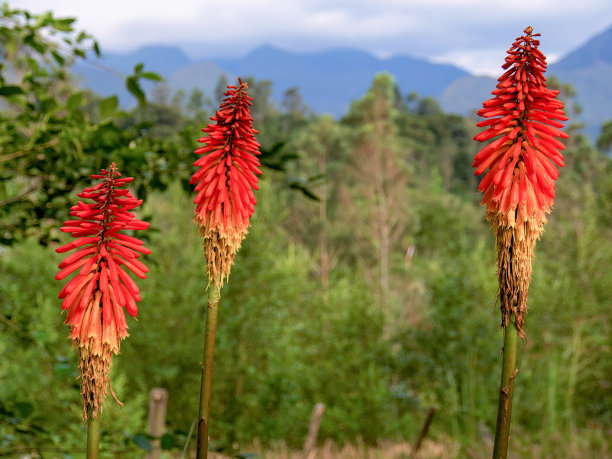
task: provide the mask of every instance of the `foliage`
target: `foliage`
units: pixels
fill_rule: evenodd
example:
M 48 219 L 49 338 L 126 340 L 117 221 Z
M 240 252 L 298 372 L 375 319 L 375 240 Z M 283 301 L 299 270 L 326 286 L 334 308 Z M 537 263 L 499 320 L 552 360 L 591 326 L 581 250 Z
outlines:
M 597 146 L 600 150 L 609 152 L 612 148 L 612 120 L 608 120 L 602 124 L 602 129 L 600 135 L 597 140 Z
M 456 445 L 458 457 L 481 457 L 492 436 L 501 338 L 495 301 L 495 245 L 479 205 L 471 164 L 476 149 L 472 119 L 444 113 L 430 100 L 407 95 L 384 73 L 341 120 L 310 114 L 293 91 L 280 111 L 266 100 L 267 83 L 248 82 L 255 91 L 263 162 L 267 162 L 251 227 L 221 298 L 210 436 L 219 450 L 248 453 L 254 441 L 266 447 L 280 440 L 293 449 L 301 448 L 315 402 L 326 403 L 319 439 L 370 445 L 393 439 L 415 440 L 429 407 L 437 408 L 429 436 Z M 170 392 L 164 445 L 179 453 L 188 441 L 197 408 L 193 401 L 199 386 L 201 352 L 193 353 L 204 326 L 206 276 L 186 181 L 192 173 L 193 153 L 209 95 L 193 95 L 189 108 L 177 98 L 158 99 L 123 115 L 112 98 L 103 100 L 72 88 L 67 79 L 39 73 L 36 81 L 2 82 L 26 92 L 2 95 L 2 155 L 25 153 L 2 162 L 2 201 L 19 195 L 32 182 L 37 190 L 0 208 L 3 240 L 14 245 L 0 248 L 0 352 L 7 357 L 0 362 L 0 453 L 59 450 L 77 455 L 85 434 L 81 425 L 75 353 L 71 351 L 56 299 L 60 286 L 52 280 L 61 257 L 53 253 L 55 232 L 41 229 L 67 209 L 67 194 L 112 157 L 127 174 L 141 178 L 134 188 L 139 198 L 149 191 L 145 209 L 152 223 L 148 279 L 143 283 L 139 322 L 129 321 L 130 334 L 113 366 L 113 389 L 126 405 L 122 410 L 109 401 L 102 416 L 102 450 L 133 457 L 137 448 L 150 446 L 146 432 L 147 396 L 152 387 L 165 387 Z M 612 284 L 612 161 L 574 127 L 565 154 L 567 163 L 558 182 L 555 208 L 536 251 L 517 389 L 515 450 L 526 456 L 604 457 L 611 452 L 606 434 L 612 426 L 611 312 L 607 302 Z M 39 71 L 59 70 L 45 41 L 48 61 Z M 40 108 L 46 93 L 58 104 L 46 114 Z M 318 200 L 292 190 L 291 183 L 301 185 Z M 378 294 L 384 284 L 385 302 Z
M 0 44 L 2 59 L 0 66 L 0 234 L 0 243 L 9 244 L 28 236 L 38 238 L 43 245 L 56 238 L 52 228 L 57 221 L 66 217 L 70 199 L 68 193 L 84 184 L 83 179 L 91 170 L 108 166 L 112 158 L 121 168 L 142 170 L 140 184 L 153 185 L 160 164 L 149 154 L 150 144 L 143 125 L 134 125 L 129 130 L 119 124 L 124 115 L 118 108 L 116 96 L 101 99 L 87 92 L 74 89 L 70 84 L 69 64 L 75 59 L 84 59 L 90 50 L 99 55 L 99 44 L 84 32 L 78 32 L 73 28 L 74 18 L 57 18 L 50 12 L 35 16 L 23 10 L 13 10 L 5 3 L 1 7 Z M 145 101 L 139 79 L 159 80 L 159 75 L 144 70 L 144 64 L 137 64 L 132 75 L 126 77 L 126 86 L 142 105 Z

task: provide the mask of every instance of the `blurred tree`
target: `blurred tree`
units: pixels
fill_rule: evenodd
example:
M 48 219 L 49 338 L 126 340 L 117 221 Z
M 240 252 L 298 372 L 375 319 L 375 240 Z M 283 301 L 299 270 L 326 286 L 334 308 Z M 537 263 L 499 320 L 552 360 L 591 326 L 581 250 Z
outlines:
M 248 77 L 245 79 L 248 84 L 249 90 L 248 88 L 249 94 L 255 101 L 252 108 L 252 115 L 254 119 L 254 125 L 262 125 L 267 118 L 277 110 L 273 103 L 271 98 L 272 90 L 272 82 L 269 80 L 256 80 L 252 77 Z
M 229 83 L 226 75 L 223 72 L 219 77 L 215 86 L 214 97 L 215 95 L 214 105 L 213 109 L 218 108 L 224 98 L 224 95 L 227 90 L 227 85 L 231 83 Z
M 281 104 L 284 113 L 296 116 L 305 116 L 309 110 L 307 106 L 304 102 L 298 87 L 292 87 L 285 90 Z
M 610 150 L 612 150 L 612 120 L 608 120 L 603 123 L 600 134 L 597 140 L 597 146 L 602 152 L 606 153 L 610 153 Z
M 163 80 L 155 84 L 152 91 L 151 96 L 151 102 L 152 102 L 158 105 L 165 106 L 169 105 L 170 100 L 171 96 L 171 90 L 167 81 Z
M 342 170 L 345 165 L 348 146 L 346 128 L 339 124 L 330 116 L 323 116 L 307 124 L 304 128 L 297 130 L 290 140 L 290 146 L 295 149 L 300 158 L 299 165 L 300 171 L 311 177 L 311 190 L 319 199 L 315 201 L 305 200 L 296 195 L 290 197 L 290 213 L 285 226 L 295 238 L 295 242 L 303 244 L 313 252 L 316 260 L 316 272 L 321 281 L 323 292 L 328 292 L 330 275 L 339 258 L 342 248 L 335 240 L 337 228 L 334 230 L 335 213 L 341 211 L 335 205 L 338 190 L 342 183 Z
M 185 110 L 184 109 L 186 98 L 186 94 L 184 89 L 178 89 L 173 95 L 170 104 L 171 106 L 176 107 L 181 110 Z
M 352 235 L 363 248 L 368 247 L 369 256 L 377 270 L 377 296 L 384 308 L 387 304 L 390 290 L 391 262 L 392 254 L 398 250 L 397 244 L 405 232 L 408 220 L 407 189 L 411 175 L 409 166 L 410 150 L 398 136 L 397 121 L 399 115 L 396 85 L 392 75 L 383 73 L 376 76 L 367 94 L 361 99 L 353 103 L 350 110 L 343 122 L 354 131 L 354 145 L 350 161 L 353 200 L 357 204 L 349 218 L 353 219 Z
M 204 94 L 198 87 L 193 87 L 187 98 L 186 107 L 188 114 L 191 119 L 196 120 L 200 122 L 204 121 L 207 117 L 205 109 L 204 110 L 205 105 L 211 105 L 209 100 L 207 101 L 204 96 Z

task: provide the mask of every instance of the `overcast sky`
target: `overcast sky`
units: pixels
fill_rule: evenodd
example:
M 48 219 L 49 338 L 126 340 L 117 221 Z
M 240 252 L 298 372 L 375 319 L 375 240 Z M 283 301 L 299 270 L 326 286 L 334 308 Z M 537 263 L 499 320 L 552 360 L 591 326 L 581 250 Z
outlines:
M 381 57 L 404 54 L 457 65 L 473 73 L 498 75 L 507 47 L 529 24 L 542 34 L 542 50 L 552 62 L 579 46 L 591 37 L 612 25 L 612 0 L 606 0 L 287 0 L 174 0 L 170 1 L 142 0 L 12 0 L 9 5 L 38 13 L 51 9 L 59 16 L 78 17 L 77 26 L 93 34 L 100 42 L 103 51 L 129 51 L 146 44 L 175 44 L 181 46 L 191 57 L 200 58 L 225 56 L 232 57 L 242 56 L 263 43 L 294 51 L 305 52 L 336 48 L 355 48 L 369 51 Z

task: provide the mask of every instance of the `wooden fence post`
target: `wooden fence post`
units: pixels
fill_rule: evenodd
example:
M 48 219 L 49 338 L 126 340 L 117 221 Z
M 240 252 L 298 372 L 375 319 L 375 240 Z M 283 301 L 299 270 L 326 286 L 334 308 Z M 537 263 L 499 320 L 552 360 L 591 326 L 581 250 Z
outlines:
M 305 442 L 303 454 L 305 459 L 309 459 L 315 456 L 314 455 L 318 433 L 320 427 L 321 419 L 325 409 L 325 405 L 322 403 L 317 403 L 314 408 L 312 414 L 310 422 L 308 435 Z
M 161 441 L 160 439 L 164 431 L 168 397 L 168 393 L 166 389 L 160 388 L 154 388 L 150 391 L 149 408 L 149 434 L 154 437 L 151 441 L 152 447 L 152 451 L 146 455 L 147 459 L 161 459 Z
M 436 408 L 432 407 L 429 410 L 426 418 L 419 435 L 413 447 L 411 452 L 410 459 L 416 458 L 422 443 L 426 436 L 436 411 Z

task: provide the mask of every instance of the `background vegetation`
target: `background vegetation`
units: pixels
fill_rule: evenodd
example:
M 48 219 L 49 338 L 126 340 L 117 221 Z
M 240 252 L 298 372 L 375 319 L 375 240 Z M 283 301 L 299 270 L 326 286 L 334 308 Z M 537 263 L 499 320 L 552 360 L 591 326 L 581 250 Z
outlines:
M 269 99 L 271 82 L 250 80 L 250 94 L 256 98 L 253 112 L 266 166 L 251 227 L 223 293 L 217 342 L 211 434 L 216 447 L 227 452 L 249 451 L 253 444 L 273 445 L 279 440 L 294 450 L 302 447 L 314 403 L 326 404 L 319 440 L 370 445 L 415 439 L 429 407 L 438 408 L 429 437 L 449 446 L 448 455 L 481 457 L 491 441 L 497 398 L 499 349 L 502 341 L 497 310 L 494 241 L 479 204 L 471 163 L 476 150 L 474 119 L 443 113 L 436 102 L 398 88 L 390 74 L 380 74 L 340 120 L 311 113 L 301 100 L 298 89 L 288 91 L 279 107 Z M 146 421 L 149 389 L 162 386 L 170 392 L 164 447 L 181 452 L 197 412 L 206 281 L 197 230 L 192 222 L 191 192 L 187 184 L 199 131 L 219 101 L 220 94 L 170 94 L 162 81 L 145 104 L 139 79 L 158 79 L 139 65 L 126 82 L 141 104 L 127 113 L 114 100 L 76 89 L 68 73 L 70 63 L 98 45 L 72 29 L 72 21 L 14 11 L 4 5 L 0 34 L 1 64 L 0 201 L 0 456 L 36 450 L 45 457 L 78 457 L 83 440 L 75 353 L 71 350 L 57 298 L 60 285 L 52 279 L 62 258 L 52 250 L 67 239 L 57 229 L 91 174 L 114 159 L 123 173 L 136 177 L 135 192 L 147 200 L 140 214 L 153 223 L 148 235 L 150 277 L 143 284 L 139 316 L 113 365 L 113 388 L 126 406 L 120 409 L 109 398 L 102 419 L 102 449 L 131 457 L 148 446 Z M 609 156 L 612 122 L 595 145 L 572 123 L 566 153 L 567 167 L 561 171 L 555 208 L 536 250 L 525 341 L 522 345 L 515 399 L 512 449 L 521 456 L 602 457 L 611 453 L 612 405 L 611 309 L 612 273 L 612 162 Z M 571 88 L 561 88 L 570 107 Z

